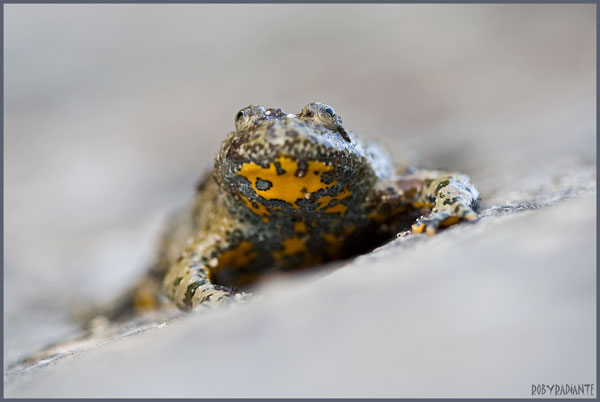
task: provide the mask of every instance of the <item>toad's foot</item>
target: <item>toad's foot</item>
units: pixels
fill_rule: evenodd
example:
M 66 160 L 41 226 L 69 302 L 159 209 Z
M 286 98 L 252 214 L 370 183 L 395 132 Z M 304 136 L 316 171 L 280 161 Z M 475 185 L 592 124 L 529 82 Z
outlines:
M 252 293 L 238 292 L 228 289 L 220 289 L 213 287 L 202 289 L 202 285 L 198 291 L 194 293 L 186 307 L 187 310 L 200 310 L 206 308 L 234 305 L 240 303 L 245 303 L 256 297 Z
M 424 231 L 429 235 L 435 234 L 440 227 L 448 226 L 463 220 L 473 221 L 478 218 L 475 210 L 479 203 L 479 194 L 477 190 L 472 184 L 468 176 L 456 173 L 448 173 L 437 171 L 420 170 L 415 174 L 423 178 L 423 186 L 413 206 L 432 208 L 430 215 L 418 219 L 412 227 L 413 233 L 418 234 Z
M 418 234 L 422 233 L 424 230 L 427 235 L 434 235 L 440 227 L 446 227 L 456 223 L 462 220 L 473 221 L 477 219 L 477 215 L 471 207 L 457 200 L 454 204 L 449 205 L 449 207 L 439 211 L 434 210 L 429 216 L 423 217 L 417 220 L 412 226 L 413 233 Z

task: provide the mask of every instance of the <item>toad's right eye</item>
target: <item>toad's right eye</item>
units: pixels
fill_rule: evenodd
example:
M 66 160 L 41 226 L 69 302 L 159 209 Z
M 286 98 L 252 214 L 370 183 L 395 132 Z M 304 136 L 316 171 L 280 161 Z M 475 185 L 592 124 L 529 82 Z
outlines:
M 236 114 L 235 119 L 235 123 L 236 129 L 240 134 L 246 130 L 247 130 L 250 124 L 250 107 L 245 107 L 247 108 L 242 109 Z
M 236 129 L 239 134 L 246 132 L 259 123 L 264 120 L 267 115 L 267 111 L 264 107 L 259 105 L 253 104 L 242 109 L 236 114 L 235 119 L 235 123 Z

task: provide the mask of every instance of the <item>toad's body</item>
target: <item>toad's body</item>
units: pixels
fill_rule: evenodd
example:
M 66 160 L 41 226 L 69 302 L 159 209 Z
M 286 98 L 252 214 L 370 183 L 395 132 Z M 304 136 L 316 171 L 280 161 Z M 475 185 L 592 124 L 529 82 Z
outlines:
M 236 117 L 236 130 L 226 138 L 216 158 L 214 171 L 201 182 L 192 209 L 175 219 L 164 239 L 160 255 L 153 269 L 132 294 L 133 303 L 138 310 L 154 306 L 161 292 L 181 308 L 188 309 L 206 301 L 216 301 L 233 296 L 232 289 L 242 289 L 260 277 L 273 272 L 294 270 L 349 256 L 366 249 L 383 236 L 392 237 L 398 229 L 397 220 L 413 211 L 431 210 L 431 214 L 418 220 L 413 226 L 414 233 L 434 233 L 439 226 L 446 226 L 462 219 L 472 220 L 477 217 L 473 210 L 480 196 L 465 175 L 437 171 L 395 168 L 385 153 L 376 146 L 364 145 L 346 128 L 330 106 L 312 102 L 297 115 L 253 105 L 241 110 Z

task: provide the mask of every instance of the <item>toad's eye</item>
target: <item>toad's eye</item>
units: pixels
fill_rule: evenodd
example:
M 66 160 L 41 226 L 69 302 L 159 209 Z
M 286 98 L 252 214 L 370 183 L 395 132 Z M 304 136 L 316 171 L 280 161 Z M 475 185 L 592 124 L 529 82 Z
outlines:
M 241 134 L 250 130 L 262 121 L 263 121 L 268 114 L 267 110 L 262 106 L 254 104 L 241 109 L 236 115 L 235 118 L 235 124 L 237 132 Z
M 318 114 L 321 119 L 326 120 L 331 120 L 335 117 L 335 112 L 333 108 L 327 105 L 319 105 L 318 110 Z
M 235 123 L 236 129 L 240 134 L 246 130 L 247 130 L 250 124 L 250 109 L 251 108 L 247 107 L 238 112 L 235 117 Z
M 318 105 L 317 113 L 319 118 L 323 123 L 324 126 L 332 130 L 337 130 L 340 124 L 340 120 L 338 116 L 337 117 L 333 108 L 327 105 Z
M 328 106 L 324 108 L 323 108 L 322 112 L 331 116 L 333 116 L 335 115 L 335 111 L 330 107 Z

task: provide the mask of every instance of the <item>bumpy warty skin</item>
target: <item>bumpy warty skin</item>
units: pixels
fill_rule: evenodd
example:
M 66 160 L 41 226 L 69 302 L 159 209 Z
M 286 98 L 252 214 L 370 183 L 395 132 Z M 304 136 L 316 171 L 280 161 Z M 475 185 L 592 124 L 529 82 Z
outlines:
M 236 129 L 226 137 L 216 157 L 214 168 L 201 182 L 192 208 L 171 225 L 164 238 L 157 262 L 149 275 L 132 293 L 132 304 L 139 310 L 157 307 L 161 292 L 182 309 L 189 309 L 202 303 L 225 301 L 245 294 L 239 292 L 270 273 L 297 270 L 363 252 L 394 236 L 403 224 L 421 214 L 412 227 L 414 233 L 434 234 L 439 228 L 464 220 L 474 220 L 479 194 L 466 175 L 440 171 L 396 167 L 386 152 L 376 145 L 366 145 L 342 125 L 342 120 L 330 106 L 315 102 L 308 105 L 298 114 L 288 114 L 280 109 L 251 105 L 239 111 L 235 119 Z

